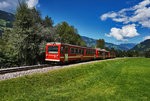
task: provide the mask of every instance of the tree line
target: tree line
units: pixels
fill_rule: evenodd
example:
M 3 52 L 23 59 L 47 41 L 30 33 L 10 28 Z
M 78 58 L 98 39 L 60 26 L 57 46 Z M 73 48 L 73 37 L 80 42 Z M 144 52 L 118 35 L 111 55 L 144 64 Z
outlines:
M 59 42 L 66 43 L 83 46 L 86 46 L 86 44 L 82 39 L 78 33 L 77 29 L 72 26 L 71 26 L 66 22 L 62 22 L 54 26 L 54 21 L 50 18 L 52 17 L 47 16 L 43 19 L 41 16 L 41 12 L 35 8 L 28 8 L 28 7 L 25 1 L 20 2 L 20 0 L 15 14 L 15 22 L 14 20 L 12 29 L 6 29 L 3 33 L 1 38 L 0 39 L 0 67 L 9 67 L 27 65 L 33 65 L 41 63 L 44 63 L 45 57 L 45 47 L 47 42 Z

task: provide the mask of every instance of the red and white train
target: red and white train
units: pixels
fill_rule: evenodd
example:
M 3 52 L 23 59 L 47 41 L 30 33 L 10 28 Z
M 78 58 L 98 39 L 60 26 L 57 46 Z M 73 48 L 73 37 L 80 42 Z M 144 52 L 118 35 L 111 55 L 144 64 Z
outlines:
M 91 48 L 85 47 L 74 45 L 69 44 L 65 44 L 57 42 L 51 42 L 46 45 L 45 60 L 48 61 L 54 62 L 67 63 L 73 61 L 81 61 L 85 60 L 100 59 L 114 58 L 115 56 L 115 54 L 105 50 L 106 49 L 95 48 Z

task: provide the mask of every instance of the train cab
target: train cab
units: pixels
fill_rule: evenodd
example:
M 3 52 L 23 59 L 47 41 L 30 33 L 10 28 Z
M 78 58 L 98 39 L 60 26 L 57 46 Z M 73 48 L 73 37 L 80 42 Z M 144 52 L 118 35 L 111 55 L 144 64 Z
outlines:
M 49 43 L 46 45 L 46 50 L 45 54 L 46 52 L 45 60 L 48 61 L 54 61 L 59 62 L 60 60 L 60 47 L 61 45 L 57 43 L 53 42 Z
M 46 47 L 46 49 L 45 56 L 46 54 L 45 59 L 46 61 L 55 62 L 64 62 L 62 63 L 67 62 L 68 62 L 69 47 L 70 46 L 57 42 L 51 42 L 47 44 Z

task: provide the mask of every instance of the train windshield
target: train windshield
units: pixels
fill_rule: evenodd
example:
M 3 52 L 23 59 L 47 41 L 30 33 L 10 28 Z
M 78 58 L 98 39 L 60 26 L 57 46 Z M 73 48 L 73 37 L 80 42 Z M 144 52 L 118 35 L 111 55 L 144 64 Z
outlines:
M 58 53 L 58 46 L 48 46 L 48 50 L 47 53 Z

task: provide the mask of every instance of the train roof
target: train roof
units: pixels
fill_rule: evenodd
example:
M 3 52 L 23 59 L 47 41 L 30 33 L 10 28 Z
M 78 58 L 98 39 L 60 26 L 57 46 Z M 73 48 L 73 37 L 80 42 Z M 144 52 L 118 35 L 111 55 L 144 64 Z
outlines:
M 46 44 L 49 45 L 65 45 L 77 47 L 85 48 L 94 49 L 94 48 L 85 47 L 76 45 L 69 44 L 58 42 L 50 42 Z
M 110 52 L 106 50 L 105 49 L 97 48 L 96 48 L 97 50 L 105 52 Z
M 106 50 L 105 49 L 97 48 L 92 48 L 86 47 L 75 45 L 69 44 L 58 42 L 48 42 L 47 45 L 65 45 L 78 47 L 91 49 L 95 49 L 105 52 L 110 52 Z

